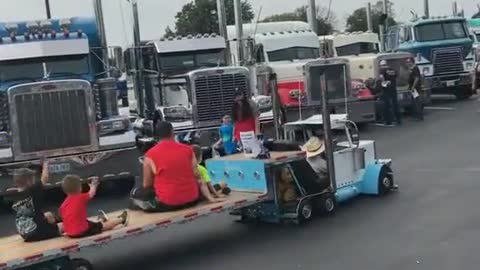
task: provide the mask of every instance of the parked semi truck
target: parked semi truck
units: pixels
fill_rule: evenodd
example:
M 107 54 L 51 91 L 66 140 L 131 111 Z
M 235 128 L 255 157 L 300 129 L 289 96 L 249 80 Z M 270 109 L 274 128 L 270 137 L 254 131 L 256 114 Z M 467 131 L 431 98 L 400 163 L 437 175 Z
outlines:
M 352 80 L 361 82 L 371 87 L 370 83 L 379 78 L 380 74 L 380 62 L 383 60 L 387 61 L 388 65 L 397 71 L 398 77 L 397 82 L 398 98 L 400 105 L 404 108 L 412 106 L 412 96 L 409 87 L 409 71 L 407 63 L 407 59 L 412 59 L 413 55 L 407 52 L 396 52 L 392 53 L 384 52 L 380 52 L 380 41 L 378 35 L 372 32 L 354 32 L 352 33 L 342 33 L 326 36 L 319 36 L 323 55 L 327 57 L 343 57 L 349 60 Z M 426 90 L 422 99 L 424 103 L 430 103 L 430 94 Z
M 480 19 L 471 19 L 469 20 L 468 21 L 468 26 L 472 40 L 474 41 L 473 46 L 475 54 L 474 55 L 476 60 L 478 61 L 478 49 L 480 41 Z
M 472 47 L 473 42 L 470 36 L 466 19 L 462 17 L 442 17 L 438 18 L 416 19 L 408 23 L 392 27 L 388 31 L 387 47 L 393 51 L 399 51 L 408 52 L 414 55 L 416 62 L 424 76 L 424 87 L 431 90 L 431 94 L 453 94 L 459 99 L 466 99 L 472 96 L 474 92 L 472 85 L 472 74 L 475 64 L 474 53 Z
M 135 146 L 135 136 L 127 117 L 119 115 L 117 99 L 116 79 L 106 75 L 116 73 L 108 64 L 107 50 L 98 29 L 102 29 L 94 18 L 76 18 L 56 19 L 28 22 L 0 23 L 0 172 L 2 176 L 0 183 L 0 197 L 16 192 L 12 179 L 12 174 L 16 168 L 38 166 L 40 158 L 50 158 L 50 171 L 49 186 L 53 187 L 59 184 L 65 174 L 77 174 L 84 178 L 93 175 L 106 179 L 121 179 L 138 174 L 137 166 L 138 152 Z
M 227 66 L 226 46 L 225 39 L 215 34 L 195 35 L 197 36 L 171 37 L 159 40 L 142 42 L 141 54 L 144 68 L 143 85 L 145 93 L 144 101 L 146 110 L 151 113 L 145 113 L 143 117 L 136 122 L 137 130 L 141 133 L 152 129 L 152 123 L 155 119 L 162 119 L 172 122 L 177 133 L 191 134 L 187 136 L 202 136 L 203 143 L 212 143 L 216 138 L 218 128 L 224 115 L 230 114 L 234 101 L 237 92 L 242 92 L 247 95 L 251 94 L 250 82 L 248 69 L 238 66 Z
M 248 59 L 247 63 L 252 75 L 252 89 L 259 91 L 263 88 L 259 86 L 263 75 L 267 69 L 276 74 L 277 82 L 277 94 L 281 105 L 286 114 L 284 118 L 291 121 L 317 113 L 319 100 L 311 100 L 310 97 L 319 95 L 306 88 L 306 81 L 305 64 L 320 59 L 320 46 L 318 38 L 307 23 L 296 21 L 291 22 L 283 22 L 248 24 L 243 25 L 243 38 Z M 348 67 L 340 71 L 343 76 L 338 77 L 338 74 L 326 74 L 326 80 L 333 83 L 335 81 L 336 87 L 330 87 L 332 111 L 342 113 L 347 110 L 350 119 L 356 122 L 370 122 L 375 120 L 375 111 L 374 102 L 365 102 L 352 94 L 350 76 L 348 65 L 344 59 L 323 59 L 330 63 L 337 62 L 343 62 Z M 238 59 L 238 42 L 235 26 L 228 26 L 229 39 L 231 44 L 234 61 Z

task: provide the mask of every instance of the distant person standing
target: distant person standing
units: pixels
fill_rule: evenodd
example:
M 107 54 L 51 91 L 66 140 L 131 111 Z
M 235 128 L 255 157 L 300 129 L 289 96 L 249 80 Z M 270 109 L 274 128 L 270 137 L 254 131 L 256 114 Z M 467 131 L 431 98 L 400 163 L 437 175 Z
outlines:
M 393 122 L 392 115 L 393 114 L 398 125 L 402 124 L 401 114 L 398 102 L 397 81 L 397 73 L 394 69 L 390 68 L 386 60 L 380 60 L 380 74 L 381 84 L 382 88 L 381 99 L 384 105 L 384 121 L 387 126 L 392 126 Z
M 253 131 L 257 136 L 260 132 L 259 113 L 256 104 L 243 93 L 244 92 L 239 91 L 236 96 L 232 110 L 232 117 L 234 125 L 234 129 L 233 133 L 235 142 L 240 142 L 240 133 Z
M 407 64 L 409 68 L 410 73 L 409 78 L 409 89 L 412 93 L 413 100 L 412 105 L 414 115 L 418 120 L 423 121 L 424 117 L 422 91 L 422 78 L 419 67 L 415 63 L 413 59 L 409 58 L 407 60 Z

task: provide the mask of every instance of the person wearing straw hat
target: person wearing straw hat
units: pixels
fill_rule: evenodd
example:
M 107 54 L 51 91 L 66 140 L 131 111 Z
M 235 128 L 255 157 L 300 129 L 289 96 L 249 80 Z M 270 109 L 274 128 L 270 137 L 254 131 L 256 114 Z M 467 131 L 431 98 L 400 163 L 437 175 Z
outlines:
M 390 68 L 386 60 L 380 60 L 380 78 L 382 82 L 382 90 L 381 99 L 384 104 L 384 120 L 386 126 L 392 126 L 392 112 L 396 119 L 397 124 L 400 125 L 402 124 L 400 109 L 398 102 L 397 83 L 397 73 L 394 69 Z
M 302 151 L 306 152 L 306 157 L 308 162 L 320 179 L 328 178 L 329 174 L 328 173 L 328 168 L 326 159 L 325 154 L 325 144 L 323 138 L 316 137 L 312 137 L 301 147 Z

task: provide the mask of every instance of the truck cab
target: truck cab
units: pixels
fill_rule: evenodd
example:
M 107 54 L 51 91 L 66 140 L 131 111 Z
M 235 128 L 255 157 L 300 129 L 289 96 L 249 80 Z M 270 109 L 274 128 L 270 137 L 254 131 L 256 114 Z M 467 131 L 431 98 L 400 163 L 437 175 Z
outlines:
M 115 72 L 100 60 L 103 53 L 107 53 L 107 49 L 97 49 L 100 47 L 95 20 L 91 18 L 69 18 L 27 22 L 0 23 L 0 98 L 1 102 L 0 131 L 0 170 L 4 178 L 0 183 L 0 195 L 15 192 L 12 180 L 12 174 L 16 168 L 35 166 L 39 158 L 46 157 L 50 159 L 51 185 L 55 186 L 65 174 L 75 173 L 83 177 L 97 175 L 103 178 L 114 178 L 127 175 L 136 175 L 136 169 L 128 163 L 136 161 L 135 139 L 128 117 L 120 115 L 118 109 L 116 78 L 106 78 L 105 74 Z M 117 164 L 124 164 L 123 168 Z
M 472 48 L 473 42 L 470 37 L 466 19 L 462 17 L 442 17 L 438 18 L 417 19 L 406 24 L 391 27 L 388 32 L 388 36 L 387 47 L 391 50 L 411 53 L 415 58 L 417 64 L 424 77 L 424 87 L 431 90 L 431 94 L 453 94 L 459 99 L 465 99 L 473 96 L 472 77 L 472 73 L 474 68 L 475 62 L 474 52 Z
M 471 19 L 469 20 L 468 21 L 468 26 L 472 40 L 473 40 L 473 44 L 475 60 L 478 61 L 478 49 L 480 42 L 480 19 Z
M 398 52 L 392 53 L 384 52 L 380 52 L 380 41 L 378 35 L 372 32 L 354 32 L 352 33 L 340 33 L 332 35 L 324 36 L 319 37 L 322 49 L 322 53 L 326 56 L 343 57 L 349 60 L 352 80 L 362 82 L 372 88 L 371 82 L 379 78 L 380 73 L 380 69 L 379 65 L 382 60 L 386 60 L 390 67 L 396 70 L 398 75 L 397 83 L 398 97 L 399 102 L 402 107 L 410 107 L 412 103 L 411 91 L 409 91 L 409 71 L 406 61 L 414 56 L 406 52 Z M 426 103 L 430 102 L 430 96 L 428 91 L 424 93 L 423 102 Z M 371 89 L 374 93 L 376 89 Z
M 152 123 L 155 117 L 163 119 L 172 123 L 177 134 L 202 136 L 200 144 L 211 144 L 216 139 L 218 127 L 223 116 L 231 113 L 236 93 L 240 91 L 251 96 L 249 70 L 239 66 L 227 66 L 226 43 L 224 38 L 215 34 L 181 36 L 143 42 L 141 53 L 143 60 L 144 69 L 142 82 L 145 93 L 144 102 L 149 113 L 137 121 L 136 129 L 143 137 L 153 129 Z M 134 51 L 133 47 L 129 51 Z

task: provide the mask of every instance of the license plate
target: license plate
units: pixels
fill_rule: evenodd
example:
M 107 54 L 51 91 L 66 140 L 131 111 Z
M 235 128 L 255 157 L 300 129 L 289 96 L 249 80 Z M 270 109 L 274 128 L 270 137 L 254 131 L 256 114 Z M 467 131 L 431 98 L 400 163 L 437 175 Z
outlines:
M 447 81 L 446 83 L 447 87 L 455 86 L 456 82 L 455 80 L 451 81 Z
M 64 173 L 69 172 L 71 171 L 71 167 L 70 163 L 58 163 L 56 164 L 50 164 L 49 167 L 49 173 Z

